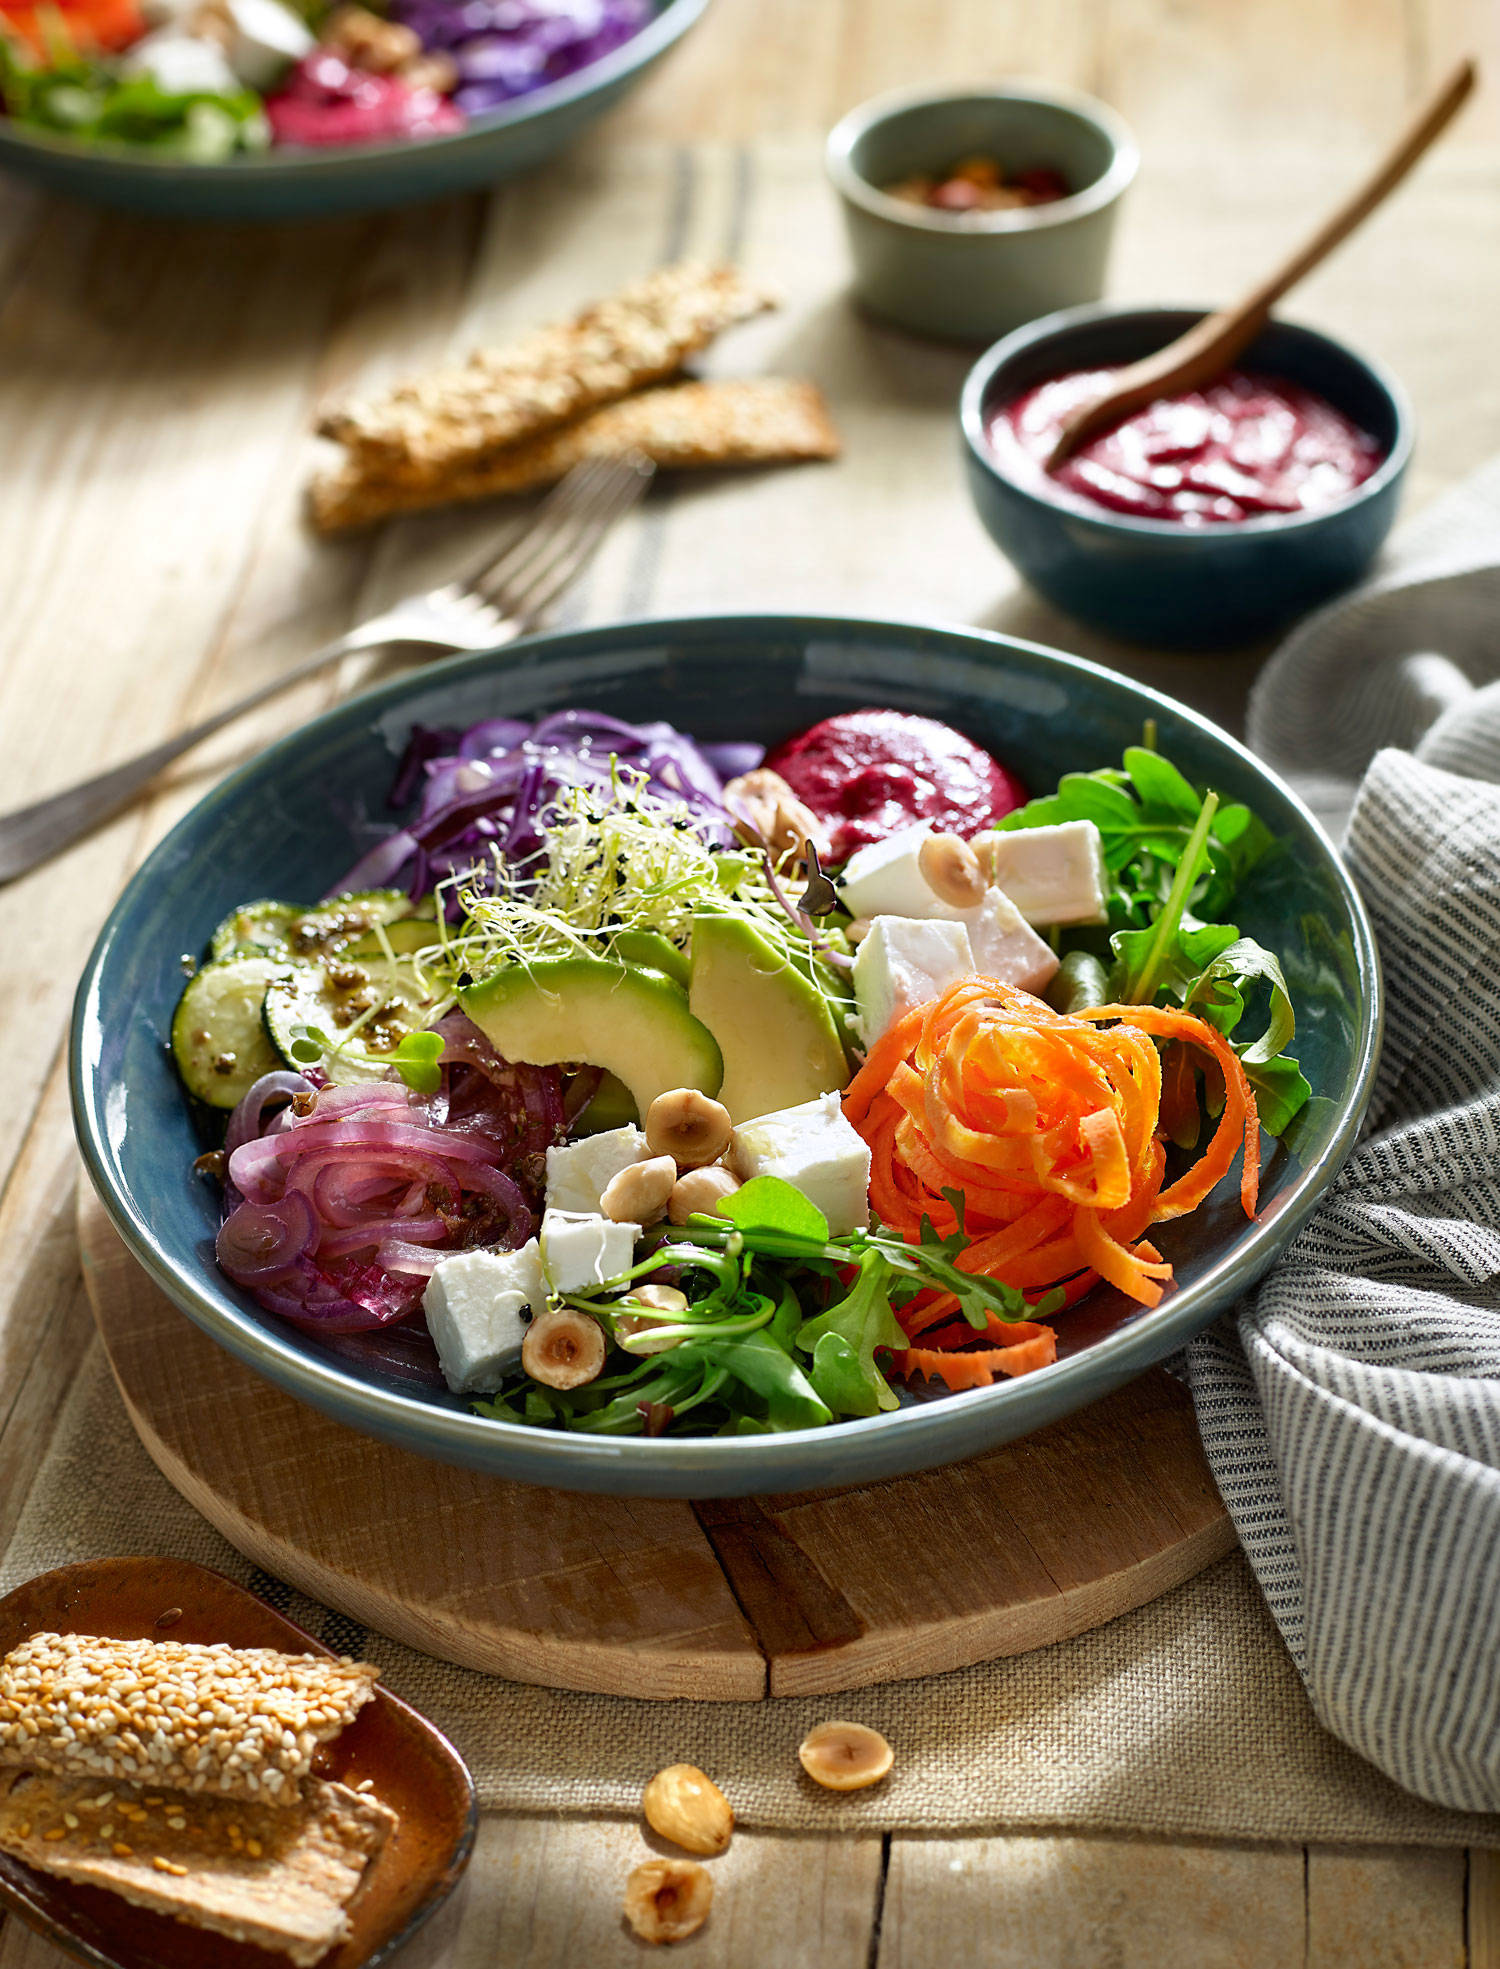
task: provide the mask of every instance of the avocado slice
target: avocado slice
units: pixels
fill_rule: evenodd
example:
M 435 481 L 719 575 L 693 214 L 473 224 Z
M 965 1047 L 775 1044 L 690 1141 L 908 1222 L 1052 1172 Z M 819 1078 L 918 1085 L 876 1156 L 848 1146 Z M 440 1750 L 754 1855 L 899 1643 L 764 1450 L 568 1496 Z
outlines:
M 737 1124 L 846 1087 L 850 1075 L 835 1018 L 827 998 L 777 947 L 740 916 L 708 911 L 693 914 L 689 1008 L 719 1043 L 724 1071 L 719 1096 Z
M 613 940 L 613 954 L 630 967 L 645 966 L 660 972 L 686 990 L 690 977 L 690 965 L 687 953 L 663 936 L 651 931 L 626 929 L 617 933 Z
M 460 992 L 462 1007 L 505 1060 L 543 1065 L 569 1063 L 599 1065 L 625 1085 L 642 1117 L 658 1094 L 687 1086 L 715 1095 L 722 1079 L 722 1060 L 715 1039 L 690 1011 L 686 994 L 666 976 L 600 957 L 568 956 L 508 967 Z

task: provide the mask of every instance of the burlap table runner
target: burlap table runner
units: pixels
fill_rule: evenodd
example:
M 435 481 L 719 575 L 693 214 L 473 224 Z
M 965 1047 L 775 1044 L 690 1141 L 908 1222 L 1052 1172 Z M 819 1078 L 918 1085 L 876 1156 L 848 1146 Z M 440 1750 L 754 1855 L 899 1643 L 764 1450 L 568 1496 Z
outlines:
M 956 1673 L 825 1698 L 747 1703 L 636 1702 L 533 1688 L 445 1665 L 362 1629 L 256 1572 L 166 1483 L 135 1439 L 97 1341 L 86 1358 L 0 1569 L 0 1593 L 52 1566 L 116 1553 L 165 1553 L 211 1565 L 259 1591 L 331 1646 L 379 1661 L 391 1686 L 447 1730 L 469 1761 L 485 1806 L 499 1810 L 635 1814 L 643 1780 L 663 1764 L 687 1759 L 712 1770 L 747 1825 L 804 1830 L 867 1827 L 935 1831 L 1061 1827 L 1244 1839 L 1449 1845 L 1500 1844 L 1500 1819 L 1441 1811 L 1400 1790 L 1319 1727 L 1247 1567 L 1238 1554 L 1151 1605 L 1065 1644 Z M 834 1713 L 876 1725 L 897 1745 L 896 1769 L 878 1793 L 833 1796 L 801 1780 L 794 1748 L 809 1726 Z

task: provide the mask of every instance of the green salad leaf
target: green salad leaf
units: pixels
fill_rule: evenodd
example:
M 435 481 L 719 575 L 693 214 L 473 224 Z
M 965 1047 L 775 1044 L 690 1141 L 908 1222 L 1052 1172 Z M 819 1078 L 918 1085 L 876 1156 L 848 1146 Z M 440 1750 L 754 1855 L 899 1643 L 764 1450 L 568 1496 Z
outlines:
M 1263 1126 L 1279 1136 L 1312 1095 L 1309 1084 L 1289 1050 L 1295 1035 L 1295 1013 L 1279 959 L 1227 920 L 1244 881 L 1277 845 L 1268 828 L 1244 804 L 1223 802 L 1215 790 L 1195 788 L 1179 769 L 1149 745 L 1127 748 L 1121 768 L 1064 776 L 1056 792 L 1007 815 L 998 825 L 1004 832 L 1088 818 L 1099 828 L 1112 885 L 1106 933 L 1084 928 L 1061 933 L 1060 969 L 1049 996 L 1060 1009 L 1073 1012 L 1091 1004 L 1176 1004 L 1201 1016 L 1232 1042 L 1255 1092 Z M 1251 1000 L 1268 1005 L 1264 1030 L 1248 1042 L 1236 1036 Z
M 241 151 L 265 149 L 270 139 L 260 99 L 253 91 L 169 93 L 149 74 L 120 75 L 105 64 L 60 44 L 47 64 L 33 63 L 17 43 L 0 33 L 0 100 L 15 121 L 84 140 L 125 143 L 197 163 L 213 163 Z

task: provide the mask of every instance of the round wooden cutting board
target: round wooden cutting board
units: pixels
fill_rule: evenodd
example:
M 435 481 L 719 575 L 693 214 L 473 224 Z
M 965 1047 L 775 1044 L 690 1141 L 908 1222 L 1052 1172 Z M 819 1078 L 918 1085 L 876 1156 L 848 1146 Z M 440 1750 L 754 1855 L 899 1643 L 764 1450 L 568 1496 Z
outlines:
M 443 1659 L 526 1682 L 640 1697 L 739 1700 L 828 1692 L 933 1673 L 1046 1645 L 1100 1624 L 1165 1592 L 1233 1548 L 1233 1532 L 1204 1460 L 1186 1393 L 1159 1370 L 1068 1420 L 967 1463 L 865 1488 L 696 1504 L 546 1491 L 428 1461 L 352 1432 L 262 1381 L 197 1330 L 139 1270 L 86 1186 L 79 1205 L 87 1290 L 134 1429 L 164 1475 L 229 1541 L 261 1567 L 367 1626 Z

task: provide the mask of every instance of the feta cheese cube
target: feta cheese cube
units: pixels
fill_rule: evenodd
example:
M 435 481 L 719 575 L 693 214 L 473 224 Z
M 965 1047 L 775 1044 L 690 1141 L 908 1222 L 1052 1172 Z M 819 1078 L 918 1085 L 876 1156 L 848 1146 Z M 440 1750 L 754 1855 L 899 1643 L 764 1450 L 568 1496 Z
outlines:
M 934 914 L 936 900 L 918 865 L 919 852 L 932 830 L 927 822 L 919 822 L 900 830 L 884 840 L 857 850 L 848 862 L 840 881 L 840 899 L 853 917 L 872 918 L 879 915 L 922 917 Z
M 546 1207 L 577 1214 L 598 1214 L 603 1191 L 616 1174 L 649 1156 L 644 1132 L 632 1124 L 546 1150 Z
M 471 1250 L 443 1259 L 434 1270 L 423 1296 L 424 1313 L 446 1382 L 453 1392 L 494 1391 L 518 1362 L 526 1330 L 525 1312 L 542 1310 L 548 1295 L 536 1238 L 514 1251 Z
M 617 1223 L 598 1214 L 569 1212 L 550 1207 L 545 1210 L 540 1236 L 542 1268 L 554 1293 L 586 1292 L 628 1272 L 634 1260 L 634 1247 L 643 1227 L 629 1222 Z
M 940 904 L 937 912 L 944 918 L 962 923 L 969 935 L 976 973 L 1039 994 L 1057 971 L 1059 959 L 1048 944 L 1027 923 L 1016 906 L 1001 888 L 988 888 L 983 903 L 963 910 Z
M 877 915 L 856 952 L 852 979 L 864 1044 L 871 1046 L 898 1016 L 936 997 L 955 980 L 976 974 L 976 963 L 967 928 L 961 921 L 917 918 Z
M 744 1181 L 758 1175 L 778 1176 L 798 1189 L 824 1213 L 834 1236 L 868 1225 L 868 1196 L 871 1162 L 870 1150 L 843 1114 L 839 1094 L 829 1093 L 808 1102 L 759 1117 L 736 1128 L 729 1153 L 730 1166 Z
M 1046 926 L 1106 922 L 1109 882 L 1100 833 L 1093 821 L 1081 820 L 1010 832 L 992 831 L 972 841 L 988 883 L 1003 889 L 1029 924 Z

